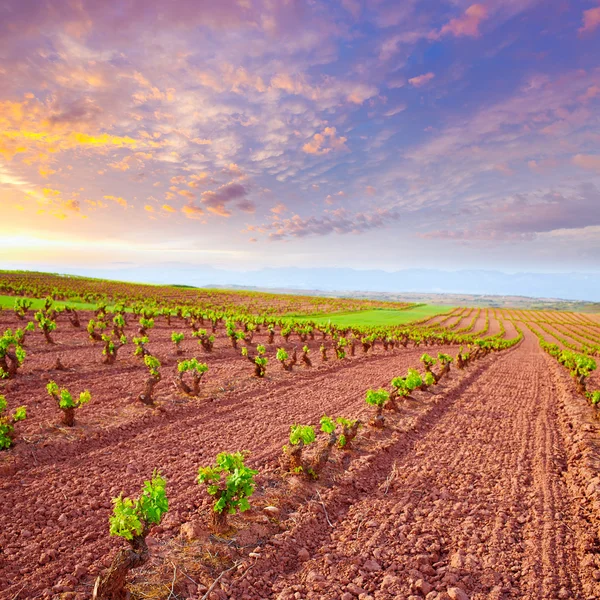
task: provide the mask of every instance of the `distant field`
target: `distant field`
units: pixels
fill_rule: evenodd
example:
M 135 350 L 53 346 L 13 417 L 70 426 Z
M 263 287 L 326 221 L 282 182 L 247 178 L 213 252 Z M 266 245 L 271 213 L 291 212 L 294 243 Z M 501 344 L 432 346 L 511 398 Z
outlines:
M 399 310 L 370 310 L 354 312 L 323 314 L 319 314 L 304 316 L 299 316 L 294 318 L 310 320 L 322 324 L 329 322 L 339 326 L 386 326 L 403 324 L 450 312 L 454 307 L 450 306 L 432 305 L 422 305 L 414 308 Z
M 55 301 L 55 305 L 62 306 L 68 305 L 78 310 L 96 310 L 98 304 L 92 303 L 88 303 L 69 301 Z M 23 296 L 0 295 L 0 307 L 7 309 L 12 309 L 14 306 L 16 298 L 23 298 Z M 45 305 L 45 299 L 37 299 L 29 297 L 27 298 L 33 302 L 30 310 L 40 310 Z M 112 306 L 107 307 L 112 309 Z

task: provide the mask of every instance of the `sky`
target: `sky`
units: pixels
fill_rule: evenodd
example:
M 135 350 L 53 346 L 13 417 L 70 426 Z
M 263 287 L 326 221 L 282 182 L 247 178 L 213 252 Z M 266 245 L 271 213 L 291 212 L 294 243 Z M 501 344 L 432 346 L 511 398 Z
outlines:
M 508 272 L 600 272 L 600 1 L 557 0 L 437 0 L 124 0 L 0 0 L 0 265 L 33 269 L 43 264 L 56 271 L 86 267 L 118 270 L 143 266 L 168 275 L 170 265 L 203 265 L 240 271 L 272 267 L 343 267 L 391 270 L 409 268 L 496 269 Z

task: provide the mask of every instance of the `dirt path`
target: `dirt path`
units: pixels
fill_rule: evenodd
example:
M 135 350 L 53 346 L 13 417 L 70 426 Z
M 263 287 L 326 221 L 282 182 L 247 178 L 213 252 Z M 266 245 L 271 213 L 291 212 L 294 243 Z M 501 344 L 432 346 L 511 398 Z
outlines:
M 579 516 L 576 492 L 569 489 L 562 474 L 567 469 L 566 452 L 559 424 L 557 399 L 548 367 L 533 335 L 527 332 L 523 345 L 501 356 L 469 382 L 447 409 L 431 418 L 405 445 L 375 461 L 360 489 L 348 488 L 345 498 L 335 495 L 326 506 L 335 526 L 330 530 L 321 515 L 314 518 L 313 537 L 292 532 L 293 539 L 310 539 L 310 560 L 285 562 L 285 555 L 298 550 L 292 541 L 276 549 L 281 564 L 294 565 L 269 585 L 261 575 L 261 559 L 250 574 L 256 587 L 229 588 L 227 598 L 322 599 L 326 598 L 390 600 L 394 598 L 461 599 L 584 599 L 600 597 L 600 587 L 592 575 L 593 568 L 583 560 L 588 523 Z

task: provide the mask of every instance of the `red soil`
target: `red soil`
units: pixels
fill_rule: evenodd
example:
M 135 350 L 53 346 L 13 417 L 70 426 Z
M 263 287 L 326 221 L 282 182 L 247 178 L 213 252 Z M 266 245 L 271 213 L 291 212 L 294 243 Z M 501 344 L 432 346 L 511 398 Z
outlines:
M 412 348 L 364 355 L 358 346 L 356 358 L 320 364 L 318 339 L 310 343 L 315 367 L 287 373 L 273 359 L 280 337 L 269 349 L 268 379 L 258 381 L 250 376 L 252 368 L 221 334 L 214 354 L 205 356 L 209 369 L 204 398 L 195 401 L 180 395 L 169 381 L 176 362 L 168 335 L 189 328 L 161 325 L 151 331 L 149 348 L 163 361 L 163 380 L 156 390 L 160 409 L 152 409 L 133 402 L 144 381 L 144 370 L 128 346 L 113 367 L 100 365 L 101 347 L 92 347 L 85 333 L 60 322 L 56 347 L 47 346 L 38 331 L 28 339 L 26 364 L 16 379 L 0 386 L 12 407 L 26 403 L 30 417 L 17 425 L 17 446 L 1 455 L 6 473 L 0 476 L 0 548 L 0 598 L 89 598 L 94 578 L 123 541 L 107 536 L 112 496 L 135 494 L 156 467 L 167 476 L 170 510 L 165 522 L 153 530 L 150 546 L 154 559 L 134 585 L 159 581 L 170 598 L 203 598 L 210 582 L 224 569 L 238 565 L 221 578 L 209 597 L 248 600 L 278 598 L 391 600 L 395 598 L 600 598 L 600 562 L 593 533 L 598 524 L 594 509 L 580 502 L 579 458 L 572 451 L 567 422 L 561 416 L 561 401 L 583 402 L 573 396 L 568 376 L 540 350 L 535 338 L 527 329 L 524 343 L 499 355 L 491 355 L 462 372 L 455 370 L 431 393 L 417 392 L 398 414 L 387 412 L 385 429 L 362 431 L 352 452 L 337 451 L 318 482 L 280 477 L 277 460 L 292 422 L 317 424 L 321 415 L 370 418 L 363 396 L 367 388 L 386 386 L 392 378 L 418 365 L 422 352 L 456 354 L 456 347 Z M 200 532 L 201 543 L 180 537 L 180 524 L 206 522 L 211 507 L 195 480 L 198 466 L 211 463 L 219 451 L 251 450 L 249 464 L 261 470 L 251 512 L 234 518 L 235 537 L 219 541 Z M 89 388 L 93 401 L 78 412 L 74 430 L 57 427 L 58 410 L 43 388 L 50 377 L 75 392 Z M 190 337 L 185 343 L 187 356 L 204 354 Z M 267 517 L 259 510 L 272 503 L 280 509 L 277 518 Z M 68 371 L 48 372 L 59 353 Z M 16 324 L 0 314 L 1 328 Z M 505 320 L 508 337 L 515 335 Z

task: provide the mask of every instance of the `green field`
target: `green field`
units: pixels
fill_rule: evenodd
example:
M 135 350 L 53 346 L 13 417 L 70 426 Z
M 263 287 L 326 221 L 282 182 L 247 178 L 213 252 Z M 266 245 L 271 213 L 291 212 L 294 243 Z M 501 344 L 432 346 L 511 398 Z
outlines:
M 314 321 L 319 324 L 325 324 L 330 323 L 341 327 L 348 326 L 387 326 L 400 325 L 434 316 L 440 314 L 445 314 L 456 308 L 451 306 L 433 305 L 421 305 L 414 308 L 401 310 L 390 310 L 382 309 L 353 312 L 294 316 L 293 319 Z
M 89 303 L 66 301 L 55 301 L 55 305 L 60 306 L 68 305 L 78 310 L 96 310 L 97 304 L 93 303 Z M 0 307 L 6 309 L 12 309 L 14 306 L 16 298 L 21 298 L 24 296 L 18 296 L 0 295 Z M 36 311 L 42 309 L 45 303 L 45 299 L 37 299 L 28 297 L 33 303 L 30 310 L 34 310 Z M 112 306 L 107 307 L 112 309 Z

